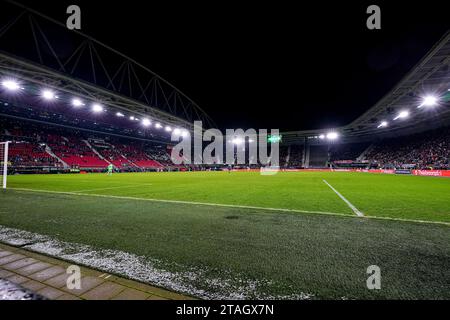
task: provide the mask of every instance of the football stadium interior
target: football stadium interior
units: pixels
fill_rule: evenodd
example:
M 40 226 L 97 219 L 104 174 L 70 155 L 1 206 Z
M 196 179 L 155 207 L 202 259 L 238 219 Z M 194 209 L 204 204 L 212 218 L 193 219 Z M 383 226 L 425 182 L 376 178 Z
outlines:
M 62 41 L 54 33 L 47 35 L 46 29 L 65 28 L 37 12 L 12 4 L 6 22 L 0 30 L 0 138 L 1 174 L 5 184 L 0 196 L 0 242 L 197 298 L 216 299 L 449 299 L 450 259 L 450 33 L 445 34 L 414 68 L 379 101 L 356 119 L 342 127 L 280 133 L 280 160 L 277 174 L 263 175 L 259 164 L 174 164 L 171 151 L 175 143 L 170 139 L 174 130 L 184 137 L 193 133 L 193 120 L 202 120 L 206 128 L 214 128 L 214 121 L 192 100 L 168 82 L 128 57 L 79 32 L 71 32 L 73 52 L 61 56 L 54 51 L 51 41 Z M 383 273 L 383 290 L 366 290 L 367 268 L 370 264 L 380 266 Z M 33 50 L 12 45 L 18 35 L 33 45 Z M 114 166 L 112 176 L 105 175 L 108 165 Z

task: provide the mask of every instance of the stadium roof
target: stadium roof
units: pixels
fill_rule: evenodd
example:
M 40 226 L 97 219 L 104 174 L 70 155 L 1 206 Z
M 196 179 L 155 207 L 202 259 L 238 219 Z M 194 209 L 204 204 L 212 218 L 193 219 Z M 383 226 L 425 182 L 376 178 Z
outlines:
M 283 142 L 288 143 L 301 141 L 305 138 L 319 135 L 331 131 L 337 131 L 347 138 L 371 137 L 381 134 L 393 134 L 400 131 L 414 132 L 429 127 L 431 123 L 440 124 L 450 122 L 450 31 L 448 31 L 442 38 L 410 72 L 388 93 L 377 103 L 366 112 L 348 125 L 336 128 L 322 129 L 304 131 L 288 132 L 283 133 Z M 418 108 L 423 103 L 423 99 L 428 96 L 437 97 L 439 105 L 431 110 L 426 108 Z M 408 119 L 398 119 L 394 120 L 401 111 L 409 111 Z M 387 126 L 379 126 L 384 120 Z
M 0 26 L 0 75 L 18 78 L 23 82 L 50 87 L 56 90 L 95 102 L 99 102 L 113 109 L 148 117 L 163 124 L 190 129 L 194 120 L 202 120 L 205 127 L 213 127 L 215 122 L 192 100 L 166 80 L 132 59 L 89 36 L 75 30 L 69 31 L 64 24 L 13 1 L 7 0 L 2 6 L 0 21 L 5 21 Z

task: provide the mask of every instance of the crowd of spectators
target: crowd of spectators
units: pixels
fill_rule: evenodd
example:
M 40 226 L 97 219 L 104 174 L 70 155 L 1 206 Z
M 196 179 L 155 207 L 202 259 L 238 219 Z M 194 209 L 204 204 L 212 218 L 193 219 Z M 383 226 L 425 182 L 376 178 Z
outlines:
M 173 165 L 167 152 L 166 145 L 160 145 L 146 141 L 133 140 L 126 137 L 121 138 L 93 132 L 80 130 L 43 123 L 31 122 L 8 118 L 0 118 L 0 140 L 13 142 L 10 146 L 9 160 L 14 167 L 60 167 L 66 164 L 73 168 L 104 168 L 111 162 L 118 170 L 125 169 L 136 170 L 140 169 L 159 168 Z M 157 160 L 164 161 L 163 165 Z
M 15 166 L 29 167 L 50 166 L 59 166 L 58 161 L 46 152 L 44 146 L 31 142 L 23 141 L 11 144 L 9 151 L 9 161 Z
M 286 167 L 295 168 L 301 168 L 303 164 L 303 146 L 291 145 L 293 146 L 290 146 L 288 161 L 286 163 Z
M 338 161 L 355 160 L 369 147 L 371 143 L 350 143 L 348 144 L 333 144 L 330 148 L 330 161 Z
M 9 161 L 15 166 L 45 166 L 60 167 L 65 163 L 71 167 L 105 167 L 111 162 L 117 169 L 179 168 L 171 162 L 170 151 L 166 144 L 96 133 L 43 123 L 32 122 L 9 118 L 0 118 L 0 139 L 13 141 L 10 148 Z M 369 143 L 357 143 L 331 146 L 328 153 L 331 161 L 348 160 L 355 160 L 364 150 L 368 150 L 360 162 L 367 164 L 367 167 L 388 169 L 397 168 L 422 169 L 450 169 L 450 127 L 447 127 L 422 133 L 383 140 L 374 144 L 368 148 Z M 303 157 L 303 145 L 298 145 L 280 146 L 280 168 L 301 168 Z
M 386 168 L 404 168 L 427 169 L 450 169 L 450 165 L 449 161 L 450 155 L 450 127 L 448 127 L 409 136 L 400 137 L 382 141 L 378 143 L 369 151 L 365 157 L 373 167 Z

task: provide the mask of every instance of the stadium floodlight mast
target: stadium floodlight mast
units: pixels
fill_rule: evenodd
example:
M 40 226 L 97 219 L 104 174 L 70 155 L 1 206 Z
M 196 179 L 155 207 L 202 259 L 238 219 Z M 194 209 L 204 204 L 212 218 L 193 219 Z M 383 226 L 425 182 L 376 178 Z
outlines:
M 432 107 L 438 104 L 438 98 L 434 96 L 430 95 L 423 98 L 423 102 L 416 108 L 421 108 L 425 106 L 426 107 Z
M 407 118 L 409 115 L 409 111 L 405 110 L 401 111 L 394 119 L 394 120 Z
M 13 80 L 8 79 L 4 80 L 1 83 L 3 87 L 10 91 L 17 91 L 22 88 L 21 87 L 20 85 L 17 81 Z
M 378 126 L 377 128 L 381 128 L 386 127 L 388 126 L 388 122 L 386 121 L 382 121 Z

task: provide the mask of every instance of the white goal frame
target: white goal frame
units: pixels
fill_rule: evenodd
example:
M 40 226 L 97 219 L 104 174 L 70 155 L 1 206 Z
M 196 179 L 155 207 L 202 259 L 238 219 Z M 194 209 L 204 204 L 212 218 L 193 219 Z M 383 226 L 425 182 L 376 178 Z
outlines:
M 8 166 L 8 153 L 10 141 L 5 141 L 7 142 L 0 142 L 0 146 L 3 145 L 4 147 L 3 156 L 1 160 L 0 158 L 0 163 L 3 162 L 3 175 L 2 188 L 5 189 L 6 189 L 7 184 Z

